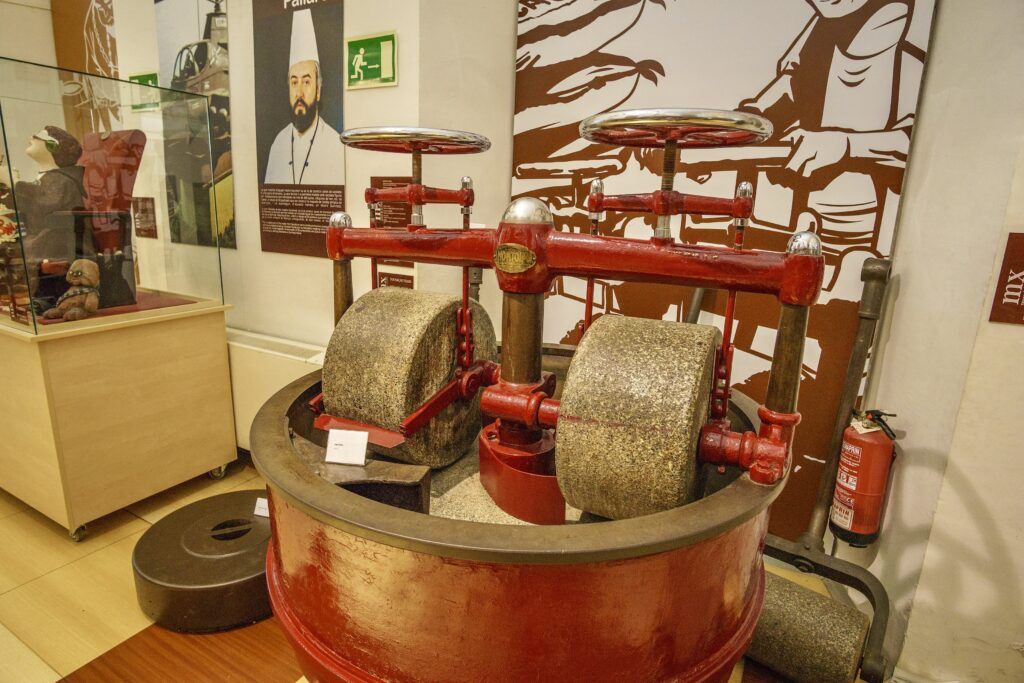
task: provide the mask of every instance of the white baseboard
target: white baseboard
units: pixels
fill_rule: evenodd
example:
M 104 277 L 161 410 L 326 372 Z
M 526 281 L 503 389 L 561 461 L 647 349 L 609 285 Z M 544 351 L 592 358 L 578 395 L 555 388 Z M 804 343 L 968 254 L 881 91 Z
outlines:
M 319 346 L 228 328 L 228 341 L 237 442 L 238 447 L 249 449 L 249 432 L 256 413 L 271 396 L 288 383 L 322 366 L 325 348 Z

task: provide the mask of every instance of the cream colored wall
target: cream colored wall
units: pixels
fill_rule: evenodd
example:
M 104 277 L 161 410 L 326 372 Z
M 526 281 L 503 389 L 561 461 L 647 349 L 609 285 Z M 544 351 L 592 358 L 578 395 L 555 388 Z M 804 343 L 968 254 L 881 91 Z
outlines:
M 938 11 L 905 187 L 893 262 L 893 300 L 868 402 L 900 414 L 892 423 L 904 433 L 882 538 L 875 549 L 842 553 L 870 567 L 884 582 L 900 614 L 911 619 L 900 669 L 933 680 L 1024 681 L 1024 620 L 1020 592 L 1024 577 L 1024 544 L 1019 520 L 1024 517 L 1024 499 L 1011 484 L 1020 470 L 1021 447 L 1014 434 L 1024 422 L 1024 383 L 1018 361 L 1024 353 L 1024 327 L 987 323 L 992 294 L 991 272 L 999 267 L 1007 229 L 1023 230 L 1019 208 L 1007 214 L 1008 197 L 1024 183 L 1022 156 L 1024 109 L 1024 5 L 1017 0 L 989 0 L 981 3 L 945 2 Z
M 222 252 L 226 301 L 238 304 L 228 324 L 256 332 L 314 344 L 326 344 L 333 329 L 331 264 L 325 259 L 262 252 L 260 247 L 254 119 L 256 107 L 254 89 L 251 3 L 244 0 L 230 0 L 228 5 L 231 64 L 233 159 L 235 170 L 235 202 L 238 250 Z M 345 3 L 345 35 L 358 35 L 393 29 L 397 31 L 399 43 L 399 86 L 345 94 L 344 127 L 379 124 L 382 117 L 395 124 L 415 124 L 418 120 L 419 13 L 414 4 L 397 0 L 351 0 Z M 396 174 L 395 160 L 373 159 L 370 154 L 354 152 L 346 157 L 346 203 L 356 222 L 368 220 L 361 193 L 371 174 Z M 358 260 L 353 268 L 357 295 L 369 287 L 368 263 Z
M 511 184 L 516 30 L 516 5 L 506 0 L 420 0 L 422 42 L 420 53 L 420 126 L 461 129 L 485 135 L 492 143 L 490 150 L 481 154 L 431 158 L 424 161 L 424 182 L 434 186 L 455 188 L 464 174 L 474 179 L 475 203 L 471 222 L 496 227 L 509 201 Z M 430 289 L 459 292 L 461 272 L 451 267 L 419 265 L 417 270 L 421 285 Z M 493 271 L 486 270 L 480 298 L 496 326 L 500 324 L 501 298 Z M 427 224 L 454 227 L 461 226 L 461 214 L 456 206 L 437 206 L 425 208 Z
M 50 0 L 0 0 L 0 56 L 8 57 L 52 66 L 56 64 L 56 57 L 53 34 Z
M 1024 425 L 1024 372 L 1020 369 L 1024 350 L 1024 327 L 988 322 L 989 308 L 997 289 L 1007 232 L 1024 232 L 1024 148 L 1019 135 L 1010 150 L 1017 149 L 1016 172 L 1010 175 L 1010 198 L 1003 222 L 988 227 L 993 232 L 989 278 L 978 277 L 975 284 L 983 286 L 980 310 L 966 320 L 978 326 L 927 545 L 923 567 L 914 597 L 901 668 L 932 680 L 1011 682 L 1024 681 L 1024 523 L 1024 499 L 1019 486 L 1024 477 L 1020 428 Z M 1022 84 L 1024 50 L 1018 48 L 1017 86 Z M 1018 117 L 1024 116 L 1019 95 L 1015 107 Z M 1007 107 L 1014 109 L 1012 98 Z
M 25 181 L 34 178 L 39 168 L 25 153 L 29 136 L 45 124 L 64 127 L 64 113 L 60 103 L 60 83 L 55 73 L 42 77 L 44 71 L 7 65 L 3 70 L 1 87 L 4 100 L 3 109 L 7 159 L 16 175 Z M 56 58 L 50 0 L 0 0 L 0 56 L 51 66 L 56 65 Z

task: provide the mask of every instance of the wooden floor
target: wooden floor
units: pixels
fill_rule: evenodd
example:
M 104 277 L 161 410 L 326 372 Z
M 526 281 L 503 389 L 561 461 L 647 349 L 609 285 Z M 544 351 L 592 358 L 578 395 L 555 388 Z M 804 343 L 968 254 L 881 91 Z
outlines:
M 304 680 L 291 649 L 276 619 L 271 618 L 251 626 L 217 634 L 191 635 L 175 633 L 152 625 L 79 669 L 62 680 L 68 683 L 130 683 L 166 681 L 197 683 L 290 683 Z M 785 679 L 753 662 L 745 661 L 736 667 L 729 683 L 785 683 Z
M 238 682 L 294 683 L 303 675 L 276 619 L 270 618 L 251 626 L 221 633 L 202 635 L 179 634 L 152 625 L 75 671 L 63 680 L 69 683 L 136 683 L 144 681 L 177 681 L 193 683 Z
M 53 683 L 71 674 L 151 626 L 152 622 L 138 607 L 131 564 L 132 551 L 140 536 L 154 523 L 176 509 L 194 501 L 227 491 L 264 488 L 265 484 L 249 463 L 241 461 L 232 464 L 225 478 L 215 481 L 204 475 L 89 524 L 85 540 L 75 544 L 64 529 L 4 491 L 0 491 L 0 683 Z M 135 678 L 139 681 L 167 681 L 169 678 Z
M 242 629 L 207 635 L 182 635 L 154 626 L 138 607 L 131 568 L 131 551 L 144 530 L 167 514 L 193 501 L 227 491 L 263 488 L 265 484 L 250 464 L 242 461 L 231 466 L 227 477 L 217 482 L 203 476 L 90 524 L 89 535 L 80 543 L 72 543 L 63 529 L 0 490 L 0 683 L 53 683 L 60 680 L 74 682 L 189 683 L 224 682 L 293 683 L 305 681 L 277 621 L 272 618 Z M 785 680 L 751 662 L 740 662 L 729 683 L 779 683 Z M 792 571 L 769 568 L 798 582 L 817 580 Z

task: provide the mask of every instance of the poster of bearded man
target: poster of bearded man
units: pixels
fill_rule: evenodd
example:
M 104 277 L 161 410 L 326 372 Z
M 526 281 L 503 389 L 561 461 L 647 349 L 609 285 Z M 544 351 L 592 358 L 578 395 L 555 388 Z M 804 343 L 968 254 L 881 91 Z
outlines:
M 259 3 L 253 7 L 257 150 L 258 160 L 261 246 L 266 251 L 325 257 L 323 235 L 330 213 L 344 208 L 344 149 L 338 134 L 343 128 L 342 97 L 344 72 L 340 41 L 331 38 L 343 34 L 343 7 L 340 0 L 323 0 L 312 7 L 291 10 L 289 3 Z

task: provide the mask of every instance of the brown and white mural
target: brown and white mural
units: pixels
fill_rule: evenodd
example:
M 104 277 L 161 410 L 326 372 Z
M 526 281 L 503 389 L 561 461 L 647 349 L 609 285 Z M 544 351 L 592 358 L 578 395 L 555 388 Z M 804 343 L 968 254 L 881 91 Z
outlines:
M 119 78 L 112 0 L 62 0 L 52 4 L 52 19 L 57 65 L 62 68 L 110 78 Z M 67 130 L 79 137 L 87 132 L 101 132 L 116 130 L 120 115 L 118 107 L 119 95 L 116 83 L 64 71 L 61 76 Z
M 737 183 L 746 179 L 755 185 L 755 210 L 745 242 L 751 248 L 782 250 L 792 231 L 811 228 L 821 236 L 827 256 L 826 288 L 810 317 L 800 408 L 804 416 L 794 447 L 794 476 L 773 511 L 773 532 L 792 537 L 803 530 L 812 503 L 857 322 L 860 268 L 865 258 L 890 254 L 935 0 L 577 0 L 519 0 L 513 194 L 535 196 L 551 205 L 560 231 L 581 231 L 590 228 L 584 204 L 592 180 L 603 179 L 608 194 L 657 190 L 662 151 L 611 147 L 587 142 L 578 136 L 579 121 L 598 112 L 645 107 L 694 107 L 748 110 L 769 117 L 776 130 L 771 139 L 755 147 L 682 150 L 675 189 L 696 194 L 731 196 Z M 737 300 L 733 385 L 757 400 L 763 399 L 779 306 L 767 297 L 741 294 Z M 682 321 L 691 295 L 688 288 L 609 281 L 596 286 L 596 311 Z M 554 284 L 546 305 L 545 342 L 575 343 L 583 313 L 584 280 L 564 278 Z M 674 232 L 687 242 L 724 243 L 729 231 L 727 219 L 674 218 Z M 655 217 L 609 213 L 601 231 L 612 236 L 650 237 Z M 720 325 L 724 311 L 724 293 L 704 299 L 702 321 Z

